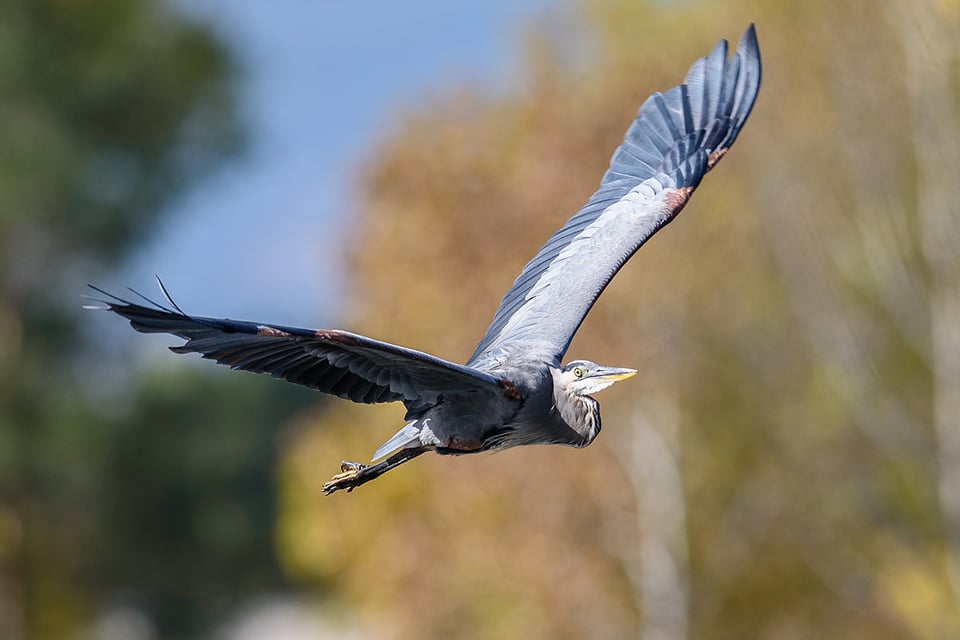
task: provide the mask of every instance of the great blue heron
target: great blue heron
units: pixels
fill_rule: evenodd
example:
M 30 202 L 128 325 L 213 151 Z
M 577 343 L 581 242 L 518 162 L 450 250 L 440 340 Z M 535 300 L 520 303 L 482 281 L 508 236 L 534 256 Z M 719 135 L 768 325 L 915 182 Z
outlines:
M 583 359 L 560 364 L 572 338 L 600 293 L 624 263 L 649 238 L 679 213 L 702 178 L 731 147 L 753 107 L 760 85 L 761 65 L 753 24 L 743 34 L 736 52 L 728 61 L 726 40 L 692 65 L 683 84 L 647 98 L 614 155 L 599 188 L 586 205 L 560 228 L 525 267 L 503 298 L 485 335 L 464 366 L 431 355 L 340 330 L 313 330 L 193 316 L 183 313 L 160 284 L 169 306 L 143 299 L 148 305 L 133 303 L 94 288 L 107 297 L 102 306 L 126 318 L 138 332 L 169 332 L 187 341 L 171 350 L 178 353 L 196 353 L 236 369 L 264 373 L 360 403 L 404 402 L 406 424 L 374 453 L 372 464 L 342 462 L 341 472 L 323 486 L 325 493 L 352 489 L 425 452 L 463 454 L 531 444 L 560 444 L 583 448 L 593 441 L 601 429 L 599 403 L 589 395 L 637 373 L 633 369 L 605 367 Z

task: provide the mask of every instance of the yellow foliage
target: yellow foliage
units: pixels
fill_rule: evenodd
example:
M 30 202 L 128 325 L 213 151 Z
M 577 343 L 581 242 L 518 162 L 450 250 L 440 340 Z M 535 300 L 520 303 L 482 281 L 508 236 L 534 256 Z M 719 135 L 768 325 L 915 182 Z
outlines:
M 905 80 L 889 4 L 756 0 L 739 3 L 606 1 L 580 3 L 575 13 L 593 56 L 566 67 L 560 44 L 542 32 L 527 88 L 513 96 L 491 97 L 463 88 L 396 123 L 359 186 L 360 209 L 350 262 L 354 285 L 349 327 L 460 361 L 468 356 L 514 276 L 554 229 L 586 202 L 639 103 L 653 90 L 670 88 L 719 36 L 733 37 L 755 20 L 766 70 L 759 102 L 737 145 L 706 180 L 683 214 L 630 262 L 592 311 L 568 355 L 641 369 L 637 380 L 602 395 L 605 423 L 599 442 L 588 449 L 536 448 L 459 459 L 426 456 L 351 494 L 322 498 L 320 487 L 341 457 L 362 459 L 402 424 L 402 408 L 339 405 L 296 426 L 282 474 L 284 502 L 280 544 L 287 570 L 298 581 L 327 588 L 380 624 L 386 635 L 402 638 L 620 638 L 660 628 L 668 636 L 803 638 L 823 634 L 854 638 L 944 637 L 957 628 L 957 592 L 944 576 L 942 551 L 950 538 L 941 518 L 930 404 L 935 391 L 925 357 L 924 259 L 917 235 Z
M 881 580 L 896 611 L 900 613 L 910 626 L 912 637 L 930 639 L 953 637 L 960 631 L 960 615 L 955 604 L 955 585 L 951 584 L 950 567 L 952 560 L 947 554 L 936 554 L 931 557 L 918 557 L 902 549 L 892 549 Z

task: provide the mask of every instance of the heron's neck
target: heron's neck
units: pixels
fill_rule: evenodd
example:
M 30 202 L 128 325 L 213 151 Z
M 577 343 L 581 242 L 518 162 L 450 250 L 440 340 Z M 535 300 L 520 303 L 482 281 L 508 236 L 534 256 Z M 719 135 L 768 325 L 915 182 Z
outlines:
M 592 397 L 588 396 L 580 396 L 579 398 L 582 403 L 584 410 L 584 420 L 583 425 L 585 428 L 582 432 L 585 438 L 584 446 L 590 444 L 597 436 L 601 429 L 601 419 L 599 402 Z
M 589 396 L 563 394 L 563 402 L 557 403 L 560 414 L 566 424 L 580 435 L 584 439 L 578 446 L 585 446 L 591 443 L 599 434 L 601 427 L 599 404 L 595 399 Z

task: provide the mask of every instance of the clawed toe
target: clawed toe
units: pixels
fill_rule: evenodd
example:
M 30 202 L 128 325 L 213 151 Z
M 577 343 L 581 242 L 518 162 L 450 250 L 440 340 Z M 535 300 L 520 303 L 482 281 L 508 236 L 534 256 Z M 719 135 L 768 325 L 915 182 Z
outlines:
M 322 488 L 325 494 L 329 495 L 338 490 L 345 490 L 349 493 L 355 488 L 377 478 L 387 471 L 409 460 L 418 456 L 428 450 L 426 447 L 403 449 L 386 459 L 371 465 L 348 461 L 342 461 L 341 466 L 341 472 L 324 484 Z
M 338 475 L 343 475 L 347 474 L 351 472 L 358 472 L 369 465 L 345 460 L 341 462 L 340 468 L 342 473 Z
M 349 492 L 364 482 L 361 478 L 363 470 L 369 466 L 360 463 L 348 461 L 342 461 L 341 466 L 341 473 L 334 475 L 328 482 L 324 483 L 322 488 L 325 494 L 328 495 L 338 490 L 344 489 Z

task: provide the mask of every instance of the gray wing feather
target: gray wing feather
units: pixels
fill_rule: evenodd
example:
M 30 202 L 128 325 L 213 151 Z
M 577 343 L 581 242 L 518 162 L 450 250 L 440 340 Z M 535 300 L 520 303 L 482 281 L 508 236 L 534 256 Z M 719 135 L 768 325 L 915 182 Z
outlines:
M 483 369 L 491 369 L 504 360 L 522 353 L 525 357 L 559 361 L 592 305 L 619 269 L 645 241 L 677 215 L 704 175 L 732 145 L 749 114 L 758 94 L 761 72 L 760 57 L 753 24 L 743 34 L 734 57 L 727 59 L 727 41 L 720 41 L 709 55 L 693 63 L 683 84 L 647 98 L 614 155 L 598 189 L 583 208 L 556 232 L 522 271 L 505 296 L 468 364 Z
M 340 330 L 314 330 L 186 315 L 174 304 L 169 308 L 145 299 L 149 306 L 133 303 L 91 286 L 109 299 L 100 301 L 105 308 L 126 318 L 137 331 L 148 333 L 169 333 L 187 340 L 182 346 L 170 347 L 176 353 L 196 353 L 232 368 L 266 374 L 356 402 L 371 403 L 402 401 L 406 404 L 420 406 L 437 403 L 439 396 L 457 393 L 498 390 L 498 379 L 485 373 L 420 352 Z

